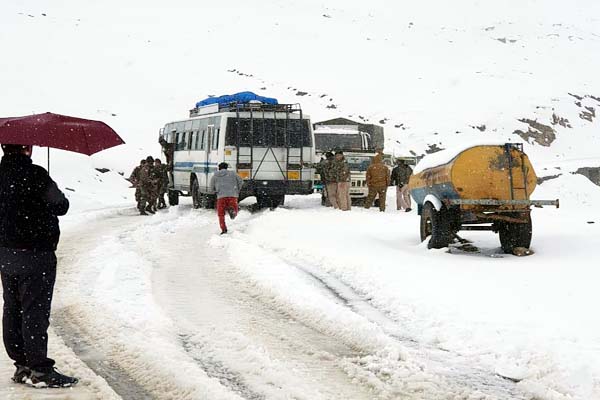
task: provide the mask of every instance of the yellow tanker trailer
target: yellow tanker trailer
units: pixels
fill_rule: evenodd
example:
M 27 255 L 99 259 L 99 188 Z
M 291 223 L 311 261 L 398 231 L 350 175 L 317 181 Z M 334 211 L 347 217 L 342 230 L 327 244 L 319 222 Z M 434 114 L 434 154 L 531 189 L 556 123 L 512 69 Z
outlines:
M 409 184 L 411 195 L 418 205 L 418 211 L 421 218 L 421 237 L 423 241 L 430 237 L 428 248 L 442 248 L 448 246 L 459 230 L 489 230 L 499 233 L 501 245 L 504 252 L 511 253 L 518 247 L 529 248 L 532 236 L 531 206 L 540 207 L 546 205 L 559 206 L 559 200 L 530 200 L 530 196 L 536 187 L 537 177 L 528 157 L 524 152 L 521 144 L 508 143 L 503 145 L 478 145 L 458 151 L 445 151 L 428 156 L 416 167 Z

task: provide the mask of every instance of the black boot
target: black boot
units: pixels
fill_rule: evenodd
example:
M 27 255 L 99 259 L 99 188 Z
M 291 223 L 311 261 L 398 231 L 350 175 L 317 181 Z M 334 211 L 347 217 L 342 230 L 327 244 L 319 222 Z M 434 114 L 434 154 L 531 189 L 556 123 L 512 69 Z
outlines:
M 31 372 L 29 368 L 24 366 L 18 365 L 17 364 L 16 369 L 16 370 L 12 378 L 13 382 L 17 383 L 24 384 L 29 377 L 29 376 Z
M 227 208 L 227 211 L 229 215 L 231 220 L 234 220 L 236 218 L 237 214 L 233 208 L 229 208 L 228 210 Z
M 26 382 L 29 385 L 39 388 L 65 388 L 73 386 L 77 384 L 79 379 L 62 374 L 56 370 L 56 368 L 39 371 L 32 370 Z
M 145 210 L 147 212 L 151 214 L 155 214 L 155 213 L 150 205 L 148 205 Z

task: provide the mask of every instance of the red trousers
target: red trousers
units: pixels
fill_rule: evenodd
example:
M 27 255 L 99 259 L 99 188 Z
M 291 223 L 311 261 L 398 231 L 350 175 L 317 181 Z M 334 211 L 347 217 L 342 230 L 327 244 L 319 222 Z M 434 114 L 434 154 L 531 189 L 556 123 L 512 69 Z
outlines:
M 239 210 L 238 203 L 238 199 L 235 197 L 224 197 L 226 198 L 221 198 L 217 200 L 217 212 L 220 226 L 222 231 L 225 231 L 227 228 L 225 221 L 225 212 L 231 209 L 236 216 Z

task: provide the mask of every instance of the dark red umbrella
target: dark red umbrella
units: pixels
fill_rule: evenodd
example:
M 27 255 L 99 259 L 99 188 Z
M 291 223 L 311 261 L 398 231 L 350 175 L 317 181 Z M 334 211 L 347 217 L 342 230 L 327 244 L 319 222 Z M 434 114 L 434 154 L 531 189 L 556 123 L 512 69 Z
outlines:
M 0 118 L 0 144 L 19 144 L 61 149 L 89 155 L 125 143 L 115 131 L 103 122 L 78 118 L 50 113 L 40 114 L 20 117 Z

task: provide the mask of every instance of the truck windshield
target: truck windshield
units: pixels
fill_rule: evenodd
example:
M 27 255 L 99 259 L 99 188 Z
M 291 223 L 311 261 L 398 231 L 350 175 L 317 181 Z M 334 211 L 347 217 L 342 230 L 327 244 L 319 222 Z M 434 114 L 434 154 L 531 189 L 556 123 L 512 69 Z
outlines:
M 367 156 L 346 156 L 346 159 L 348 163 L 349 167 L 351 171 L 366 171 L 370 165 L 371 163 L 371 157 Z
M 286 140 L 290 147 L 311 147 L 312 143 L 309 126 L 309 121 L 305 119 L 301 120 L 297 119 L 264 119 L 256 118 L 252 119 L 246 118 L 227 118 L 226 143 L 227 146 L 245 146 L 268 147 L 286 147 Z

